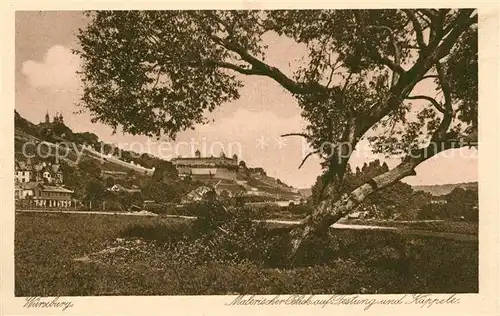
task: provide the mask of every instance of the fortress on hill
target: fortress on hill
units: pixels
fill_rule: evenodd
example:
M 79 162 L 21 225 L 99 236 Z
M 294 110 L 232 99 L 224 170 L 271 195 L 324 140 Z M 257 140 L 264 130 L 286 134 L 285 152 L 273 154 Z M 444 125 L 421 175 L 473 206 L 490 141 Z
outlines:
M 183 177 L 187 176 L 203 178 L 210 177 L 215 179 L 236 180 L 238 169 L 238 157 L 236 154 L 231 158 L 225 156 L 224 152 L 221 152 L 220 157 L 201 157 L 201 153 L 198 149 L 195 153 L 195 157 L 180 157 L 172 159 L 171 161 L 178 171 L 180 176 Z

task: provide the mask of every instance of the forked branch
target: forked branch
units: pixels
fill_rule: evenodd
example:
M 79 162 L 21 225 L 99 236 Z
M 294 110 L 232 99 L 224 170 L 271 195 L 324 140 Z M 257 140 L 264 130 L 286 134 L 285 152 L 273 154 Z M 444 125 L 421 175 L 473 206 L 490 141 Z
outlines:
M 423 95 L 416 95 L 414 96 L 410 96 L 406 97 L 406 99 L 413 100 L 421 99 L 424 100 L 429 101 L 439 112 L 444 113 L 445 111 L 444 107 L 435 99 L 431 97 Z
M 298 168 L 299 169 L 301 168 L 309 157 L 315 154 L 319 153 L 319 150 L 315 150 L 315 151 L 308 153 L 304 158 Z
M 303 133 L 286 133 L 288 134 L 283 134 L 279 136 L 281 137 L 298 136 L 303 137 L 309 140 L 311 137 L 310 135 Z
M 418 20 L 417 16 L 413 10 L 406 9 L 402 11 L 407 15 L 409 19 L 412 23 L 416 36 L 417 43 L 419 48 L 422 49 L 426 47 L 427 46 L 424 40 L 422 26 Z

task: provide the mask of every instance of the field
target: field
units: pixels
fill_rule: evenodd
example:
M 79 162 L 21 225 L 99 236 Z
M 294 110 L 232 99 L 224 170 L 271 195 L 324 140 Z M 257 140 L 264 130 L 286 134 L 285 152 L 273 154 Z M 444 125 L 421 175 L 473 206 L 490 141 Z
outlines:
M 315 246 L 316 250 L 305 264 L 288 265 L 281 252 L 280 237 L 242 234 L 231 238 L 215 234 L 208 245 L 196 232 L 198 228 L 183 220 L 133 216 L 65 214 L 16 213 L 15 250 L 15 296 L 149 295 L 176 295 L 330 293 L 478 293 L 478 243 L 426 237 L 418 237 L 390 232 L 342 230 L 333 232 L 331 238 Z
M 444 233 L 452 233 L 477 236 L 479 231 L 478 222 L 464 221 L 406 221 L 408 222 L 388 220 L 352 219 L 343 221 L 341 223 L 382 226 L 420 230 Z

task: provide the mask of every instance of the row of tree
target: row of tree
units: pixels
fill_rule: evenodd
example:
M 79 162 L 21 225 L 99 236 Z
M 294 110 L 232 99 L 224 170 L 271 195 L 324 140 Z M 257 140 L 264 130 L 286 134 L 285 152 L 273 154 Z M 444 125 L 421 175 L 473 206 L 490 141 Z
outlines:
M 371 217 L 378 218 L 386 218 L 415 219 L 420 208 L 431 200 L 431 195 L 422 191 L 414 191 L 411 186 L 401 181 L 397 181 L 392 185 L 382 189 L 374 193 L 365 199 L 357 208 L 361 210 L 368 210 Z M 383 163 L 378 159 L 365 164 L 361 167 L 356 167 L 354 171 L 348 166 L 344 177 L 344 181 L 341 186 L 337 191 L 339 195 L 349 192 L 367 182 L 374 177 L 383 174 L 390 169 L 385 162 Z M 316 184 L 312 187 L 311 205 L 318 205 L 321 201 L 321 195 L 325 186 L 325 178 L 329 175 L 323 174 L 317 178 Z
M 478 200 L 479 202 L 478 190 L 474 189 L 466 189 L 457 187 L 451 192 L 441 198 L 442 203 L 429 203 L 423 206 L 417 216 L 418 219 L 446 219 L 455 220 L 459 219 L 471 221 L 479 221 L 479 213 Z
M 433 197 L 430 193 L 422 191 L 416 191 L 409 185 L 403 182 L 399 181 L 390 186 L 382 189 L 367 197 L 357 208 L 361 210 L 367 210 L 369 217 L 381 219 L 399 219 L 404 220 L 427 219 L 452 219 L 463 218 L 469 220 L 477 220 L 478 214 L 478 191 L 469 189 L 456 188 L 450 193 L 441 197 Z M 338 194 L 342 194 L 348 192 L 375 177 L 388 171 L 389 169 L 386 163 L 381 163 L 378 159 L 365 164 L 361 168 L 356 167 L 354 171 L 349 166 L 347 169 L 344 182 Z M 323 179 L 325 175 L 318 177 L 316 182 L 312 189 L 311 204 L 316 206 L 320 201 L 319 195 L 324 185 Z M 439 203 L 434 202 L 438 199 Z

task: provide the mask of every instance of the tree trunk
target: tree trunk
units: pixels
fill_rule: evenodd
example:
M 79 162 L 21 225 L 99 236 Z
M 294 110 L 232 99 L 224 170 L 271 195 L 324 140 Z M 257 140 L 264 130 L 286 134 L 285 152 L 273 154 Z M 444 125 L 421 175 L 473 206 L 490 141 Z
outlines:
M 292 235 L 292 247 L 291 258 L 295 260 L 299 260 L 305 249 L 304 242 L 314 236 L 320 235 L 328 231 L 329 227 L 336 222 L 350 213 L 357 206 L 371 194 L 396 182 L 405 177 L 416 174 L 414 168 L 422 161 L 413 159 L 403 162 L 393 169 L 383 174 L 377 176 L 357 188 L 351 192 L 343 195 L 335 201 L 328 199 L 323 200 L 318 206 L 312 215 L 306 218 L 302 223 L 302 227 L 294 229 L 291 233 Z

